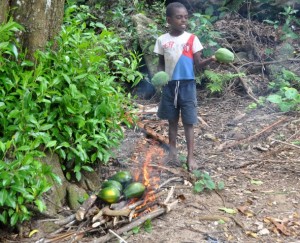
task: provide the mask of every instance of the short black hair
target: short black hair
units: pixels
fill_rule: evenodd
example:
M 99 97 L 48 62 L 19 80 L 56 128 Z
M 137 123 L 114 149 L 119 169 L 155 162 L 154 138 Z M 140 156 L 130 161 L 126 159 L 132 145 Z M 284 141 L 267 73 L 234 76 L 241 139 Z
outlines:
M 168 4 L 166 8 L 166 16 L 168 17 L 172 17 L 172 16 L 174 13 L 174 9 L 177 8 L 183 8 L 187 9 L 186 8 L 182 3 L 178 2 L 174 2 L 169 4 Z

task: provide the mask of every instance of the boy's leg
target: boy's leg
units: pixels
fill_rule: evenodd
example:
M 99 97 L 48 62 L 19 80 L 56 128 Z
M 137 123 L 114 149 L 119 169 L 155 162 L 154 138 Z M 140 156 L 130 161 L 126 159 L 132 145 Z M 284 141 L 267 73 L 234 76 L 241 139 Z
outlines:
M 178 118 L 174 120 L 169 120 L 169 138 L 170 154 L 171 158 L 176 160 L 177 153 L 176 144 L 177 135 L 178 129 L 178 124 L 179 118 Z
M 194 159 L 194 154 L 193 156 L 194 148 L 194 129 L 193 124 L 183 124 L 184 126 L 185 135 L 187 143 L 187 153 L 188 151 L 187 158 L 187 162 L 189 171 L 193 171 L 193 170 L 197 169 L 197 165 Z

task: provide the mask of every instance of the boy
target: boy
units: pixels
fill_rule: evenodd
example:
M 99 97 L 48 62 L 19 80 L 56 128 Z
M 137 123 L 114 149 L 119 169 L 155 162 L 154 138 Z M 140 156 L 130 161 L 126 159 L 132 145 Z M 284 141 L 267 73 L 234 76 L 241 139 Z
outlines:
M 166 11 L 166 18 L 170 28 L 169 32 L 159 37 L 155 43 L 154 52 L 159 55 L 158 71 L 164 71 L 169 74 L 170 80 L 163 88 L 162 95 L 158 111 L 158 117 L 162 119 L 167 119 L 169 124 L 169 133 L 170 159 L 176 159 L 176 141 L 180 111 L 184 128 L 187 145 L 187 163 L 189 171 L 197 170 L 197 165 L 194 159 L 193 150 L 194 152 L 194 130 L 193 125 L 197 123 L 197 108 L 196 87 L 194 71 L 194 67 L 199 70 L 210 62 L 215 60 L 215 56 L 201 61 L 201 51 L 203 47 L 196 36 L 185 31 L 187 27 L 188 17 L 188 12 L 184 5 L 177 2 L 168 4 Z

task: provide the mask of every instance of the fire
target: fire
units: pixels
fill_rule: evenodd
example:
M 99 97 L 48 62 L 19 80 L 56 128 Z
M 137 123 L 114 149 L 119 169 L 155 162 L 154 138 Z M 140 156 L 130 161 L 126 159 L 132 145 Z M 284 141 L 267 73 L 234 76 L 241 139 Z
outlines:
M 154 145 L 155 146 L 151 145 L 145 154 L 145 158 L 143 164 L 142 170 L 138 169 L 135 174 L 135 179 L 138 180 L 142 181 L 146 188 L 146 195 L 144 196 L 144 200 L 143 204 L 137 207 L 136 210 L 137 212 L 138 210 L 144 208 L 147 204 L 156 200 L 155 194 L 155 190 L 159 187 L 159 183 L 160 179 L 158 175 L 155 175 L 150 164 L 153 161 L 159 161 L 163 158 L 164 154 L 164 153 L 163 149 L 159 147 Z M 145 211 L 150 212 L 152 208 L 148 207 Z M 135 216 L 135 217 L 138 216 L 138 212 Z

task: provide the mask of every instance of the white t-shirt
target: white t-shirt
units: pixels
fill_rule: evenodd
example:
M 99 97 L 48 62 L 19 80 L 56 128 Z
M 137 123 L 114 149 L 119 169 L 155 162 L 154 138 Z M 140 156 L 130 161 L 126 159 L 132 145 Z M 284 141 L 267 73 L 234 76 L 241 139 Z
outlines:
M 193 54 L 203 49 L 203 47 L 199 40 L 197 36 L 187 32 L 185 32 L 179 36 L 172 36 L 168 33 L 161 36 L 156 40 L 156 43 L 154 48 L 154 52 L 158 54 L 163 55 L 165 60 L 165 70 L 169 75 L 171 80 L 182 80 L 195 79 L 194 70 L 194 65 Z

